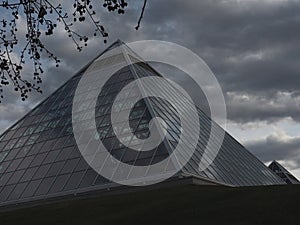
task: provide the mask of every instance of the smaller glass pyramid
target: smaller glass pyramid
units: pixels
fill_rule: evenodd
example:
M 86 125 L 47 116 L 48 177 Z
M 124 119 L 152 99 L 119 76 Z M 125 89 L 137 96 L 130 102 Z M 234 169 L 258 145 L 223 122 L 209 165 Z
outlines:
M 299 180 L 295 177 L 286 169 L 279 163 L 277 161 L 273 161 L 269 166 L 269 168 L 279 176 L 282 180 L 288 184 L 300 184 Z

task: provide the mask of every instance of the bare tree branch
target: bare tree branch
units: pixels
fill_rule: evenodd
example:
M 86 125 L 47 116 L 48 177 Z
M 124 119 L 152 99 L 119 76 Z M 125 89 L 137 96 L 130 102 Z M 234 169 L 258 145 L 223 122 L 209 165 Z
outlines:
M 84 46 L 87 46 L 88 38 L 86 35 L 77 32 L 74 28 L 75 23 L 84 23 L 88 20 L 94 25 L 95 29 L 94 36 L 101 36 L 106 44 L 108 34 L 103 25 L 95 18 L 96 13 L 93 4 L 91 0 L 76 0 L 70 1 L 73 5 L 74 12 L 69 15 L 61 4 L 55 5 L 49 0 L 3 0 L 0 4 L 0 8 L 8 12 L 8 16 L 3 16 L 2 21 L 0 18 L 0 104 L 3 97 L 4 86 L 13 86 L 14 90 L 19 93 L 23 102 L 28 97 L 28 93 L 33 90 L 37 92 L 42 93 L 40 86 L 42 82 L 43 66 L 43 57 L 46 56 L 58 66 L 60 61 L 45 45 L 42 41 L 42 37 L 53 35 L 56 30 L 58 23 L 62 24 L 68 36 L 74 43 L 78 51 L 81 51 Z M 116 12 L 123 15 L 128 4 L 125 0 L 102 0 L 104 9 L 105 8 L 110 12 Z M 33 64 L 33 73 L 31 78 L 25 79 L 22 73 L 24 66 L 30 60 Z M 17 36 L 21 19 L 25 20 L 26 27 L 21 27 L 26 29 L 25 39 L 20 41 Z M 141 16 L 138 23 L 139 28 L 146 4 L 145 0 Z
M 135 28 L 137 31 L 140 27 L 140 25 L 143 17 L 147 2 L 147 0 L 144 0 L 144 2 L 140 16 L 138 22 L 137 26 Z

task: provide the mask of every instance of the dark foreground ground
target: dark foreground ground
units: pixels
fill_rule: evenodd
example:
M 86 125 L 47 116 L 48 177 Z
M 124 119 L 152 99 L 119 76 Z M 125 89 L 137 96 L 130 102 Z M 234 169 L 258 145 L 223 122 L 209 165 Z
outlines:
M 162 224 L 167 225 L 226 225 L 300 225 L 300 185 L 290 186 L 262 187 L 240 188 L 232 188 L 205 186 L 195 186 L 189 185 L 187 186 L 125 194 L 110 196 L 104 196 L 91 199 L 70 201 L 46 205 L 0 213 L 0 225 L 18 225 L 20 224 L 33 225 L 37 224 L 42 225 L 94 225 L 98 224 L 109 225 L 113 224 L 124 225 L 158 225 Z

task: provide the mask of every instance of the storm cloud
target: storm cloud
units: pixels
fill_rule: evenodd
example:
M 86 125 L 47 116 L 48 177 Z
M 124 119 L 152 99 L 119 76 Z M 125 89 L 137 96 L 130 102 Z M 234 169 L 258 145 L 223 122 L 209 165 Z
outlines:
M 300 137 L 291 137 L 283 133 L 273 134 L 263 139 L 258 140 L 249 142 L 245 144 L 248 149 L 260 159 L 265 162 L 269 162 L 275 159 L 280 161 L 284 161 L 290 165 L 291 169 L 295 169 L 299 168 L 300 160 Z

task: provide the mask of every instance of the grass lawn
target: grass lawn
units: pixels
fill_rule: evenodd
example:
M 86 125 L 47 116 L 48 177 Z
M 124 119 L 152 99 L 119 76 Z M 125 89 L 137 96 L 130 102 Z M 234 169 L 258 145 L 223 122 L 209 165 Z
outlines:
M 39 206 L 0 213 L 0 225 L 18 225 L 20 224 L 33 225 L 37 224 L 42 225 L 106 225 L 158 225 L 162 224 L 167 225 L 247 225 L 300 225 L 300 185 L 288 186 L 258 187 L 233 188 L 213 186 L 200 186 L 188 185 L 186 186 L 169 188 L 125 194 L 110 196 L 104 196 L 91 199 L 69 201 Z

